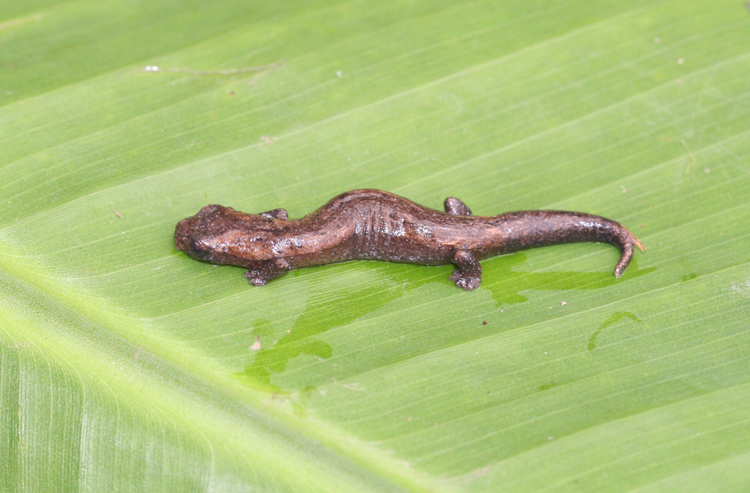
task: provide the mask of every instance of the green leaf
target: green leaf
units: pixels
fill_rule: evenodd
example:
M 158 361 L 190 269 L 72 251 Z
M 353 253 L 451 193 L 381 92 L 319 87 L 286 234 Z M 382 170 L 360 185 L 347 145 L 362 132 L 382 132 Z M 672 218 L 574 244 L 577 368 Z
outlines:
M 182 1 L 120 2 L 30 0 L 0 5 L 0 457 L 0 489 L 10 491 L 597 491 L 748 491 L 750 484 L 750 12 L 741 2 L 601 0 L 474 2 L 409 1 Z M 438 209 L 446 196 L 460 197 L 479 215 L 538 208 L 579 210 L 623 221 L 647 246 L 620 280 L 611 274 L 619 252 L 607 245 L 571 243 L 485 260 L 482 288 L 466 293 L 447 280 L 452 268 L 360 261 L 293 271 L 260 288 L 248 286 L 241 269 L 198 263 L 173 248 L 174 224 L 212 202 L 254 213 L 284 206 L 293 218 L 309 213 L 337 193 L 363 187 L 383 188 Z

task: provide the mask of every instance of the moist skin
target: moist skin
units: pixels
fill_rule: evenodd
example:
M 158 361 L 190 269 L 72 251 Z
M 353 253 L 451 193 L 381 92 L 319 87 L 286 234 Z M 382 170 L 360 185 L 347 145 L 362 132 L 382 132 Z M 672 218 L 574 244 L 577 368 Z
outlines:
M 315 212 L 297 220 L 289 220 L 285 209 L 276 209 L 259 214 L 248 214 L 218 205 L 208 205 L 195 215 L 179 222 L 174 235 L 175 246 L 193 258 L 211 263 L 241 266 L 249 270 L 244 274 L 251 284 L 260 286 L 290 269 L 360 259 L 371 259 L 429 265 L 454 264 L 456 268 L 450 278 L 459 287 L 471 291 L 481 283 L 481 259 L 534 247 L 575 242 L 597 242 L 613 244 L 622 252 L 613 274 L 619 278 L 630 263 L 635 246 L 645 251 L 643 244 L 620 223 L 598 216 L 575 212 L 538 210 L 510 212 L 494 216 L 475 216 L 461 200 L 450 196 L 444 202 L 445 212 L 428 208 L 391 193 L 378 190 L 362 189 L 347 192 L 334 198 Z

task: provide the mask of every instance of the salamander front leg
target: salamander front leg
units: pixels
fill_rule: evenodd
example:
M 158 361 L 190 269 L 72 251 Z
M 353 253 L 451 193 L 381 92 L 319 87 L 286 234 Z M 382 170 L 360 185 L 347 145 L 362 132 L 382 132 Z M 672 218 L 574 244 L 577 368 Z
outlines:
M 454 215 L 471 216 L 472 212 L 464 202 L 454 197 L 449 197 L 445 199 L 444 204 L 445 211 L 449 214 Z
M 454 271 L 453 275 L 450 276 L 450 280 L 455 282 L 456 286 L 468 290 L 472 290 L 480 286 L 481 278 L 481 266 L 477 259 L 467 250 L 459 250 L 454 254 L 453 261 L 457 268 Z
M 289 270 L 289 265 L 287 261 L 283 259 L 274 259 L 266 261 L 254 263 L 244 275 L 248 280 L 250 284 L 257 286 L 262 286 L 268 283 L 272 279 Z

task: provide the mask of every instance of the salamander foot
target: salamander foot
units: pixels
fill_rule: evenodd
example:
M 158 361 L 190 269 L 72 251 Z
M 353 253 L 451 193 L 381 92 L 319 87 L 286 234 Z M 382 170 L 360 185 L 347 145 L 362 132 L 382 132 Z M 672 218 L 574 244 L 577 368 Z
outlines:
M 480 286 L 481 280 L 481 265 L 471 253 L 467 250 L 458 250 L 454 255 L 453 261 L 457 268 L 449 279 L 455 283 L 457 287 L 467 290 L 472 290 Z
M 249 283 L 255 286 L 262 286 L 266 284 L 272 279 L 280 275 L 289 269 L 289 263 L 283 259 L 276 259 L 267 261 L 254 263 L 251 268 L 243 275 L 248 279 Z

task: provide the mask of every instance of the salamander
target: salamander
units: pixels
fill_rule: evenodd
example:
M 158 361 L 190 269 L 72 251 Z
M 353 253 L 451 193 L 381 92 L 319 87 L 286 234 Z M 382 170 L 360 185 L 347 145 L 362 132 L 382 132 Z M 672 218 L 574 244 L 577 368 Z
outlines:
M 300 219 L 290 220 L 285 209 L 276 209 L 258 214 L 247 214 L 221 205 L 207 205 L 195 215 L 178 222 L 174 237 L 175 247 L 193 258 L 216 264 L 227 264 L 248 268 L 245 276 L 252 285 L 261 286 L 290 269 L 360 259 L 367 259 L 428 265 L 455 264 L 455 269 L 450 278 L 461 289 L 472 290 L 480 286 L 482 269 L 478 260 L 533 247 L 575 242 L 600 242 L 612 244 L 622 252 L 613 274 L 619 278 L 628 266 L 636 246 L 645 251 L 643 244 L 620 223 L 598 216 L 584 213 L 548 210 L 534 210 L 511 212 L 493 216 L 475 216 L 461 200 L 449 196 L 444 202 L 444 212 L 428 208 L 391 193 L 372 189 L 360 189 L 338 195 L 315 212 Z

